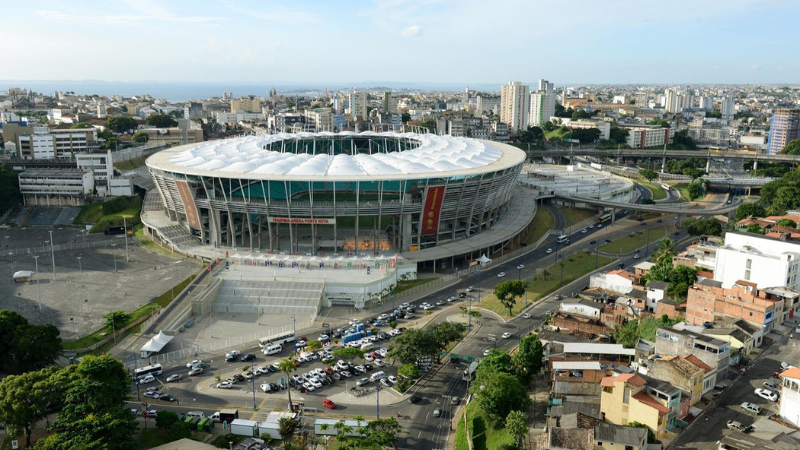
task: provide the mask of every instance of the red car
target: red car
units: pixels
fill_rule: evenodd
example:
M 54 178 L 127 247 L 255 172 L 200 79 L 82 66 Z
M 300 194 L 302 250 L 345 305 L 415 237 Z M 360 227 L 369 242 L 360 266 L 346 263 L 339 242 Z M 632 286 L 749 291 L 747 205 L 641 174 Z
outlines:
M 326 366 L 323 370 L 326 374 L 331 375 L 335 372 L 334 371 L 330 366 Z
M 331 409 L 335 409 L 336 407 L 335 403 L 329 399 L 327 398 L 323 400 L 323 406 L 324 406 Z

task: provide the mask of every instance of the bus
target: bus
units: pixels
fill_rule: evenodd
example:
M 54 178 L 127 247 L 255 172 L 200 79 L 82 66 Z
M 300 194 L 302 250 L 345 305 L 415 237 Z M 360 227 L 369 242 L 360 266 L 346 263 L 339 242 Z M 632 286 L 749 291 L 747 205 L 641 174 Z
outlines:
M 598 220 L 598 223 L 603 224 L 607 222 L 610 222 L 612 218 L 612 214 L 604 214 L 606 215 L 602 215 Z
M 146 366 L 135 370 L 135 379 L 141 378 L 147 375 L 152 375 L 154 376 L 162 374 L 162 364 L 153 364 L 155 365 Z
M 567 235 L 562 235 L 557 238 L 557 243 L 562 244 L 569 244 L 569 236 Z
M 290 343 L 295 341 L 295 336 L 294 332 L 286 332 L 283 333 L 259 339 L 259 346 L 263 348 L 268 346 L 277 344 L 282 345 Z
M 667 184 L 661 184 L 661 186 L 665 191 L 669 192 L 671 188 L 671 186 Z

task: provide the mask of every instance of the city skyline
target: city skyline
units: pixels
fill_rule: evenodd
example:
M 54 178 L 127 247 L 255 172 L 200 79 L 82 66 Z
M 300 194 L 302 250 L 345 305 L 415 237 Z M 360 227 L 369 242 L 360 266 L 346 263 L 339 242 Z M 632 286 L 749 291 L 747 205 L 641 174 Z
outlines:
M 35 8 L 25 5 L 5 6 L 7 21 L 0 34 L 8 42 L 29 34 L 26 45 L 8 46 L 6 58 L 27 63 L 6 65 L 0 71 L 0 80 L 64 81 L 95 80 L 118 82 L 267 83 L 311 86 L 367 84 L 496 85 L 519 79 L 526 84 L 543 77 L 561 86 L 571 84 L 778 84 L 798 82 L 799 63 L 788 58 L 790 44 L 800 37 L 792 22 L 800 7 L 788 1 L 674 1 L 669 9 L 627 0 L 598 3 L 576 1 L 558 5 L 512 0 L 495 1 L 490 8 L 478 1 L 386 0 L 366 3 L 346 2 L 271 3 L 225 0 L 199 2 L 144 0 L 125 0 L 105 2 L 79 1 L 66 4 L 51 0 L 37 3 Z

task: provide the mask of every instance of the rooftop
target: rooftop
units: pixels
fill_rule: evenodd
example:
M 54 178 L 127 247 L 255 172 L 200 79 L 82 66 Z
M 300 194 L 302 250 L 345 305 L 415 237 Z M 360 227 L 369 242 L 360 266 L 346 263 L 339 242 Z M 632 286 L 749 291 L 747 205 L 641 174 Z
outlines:
M 626 445 L 635 447 L 640 446 L 641 442 L 646 442 L 647 434 L 647 429 L 643 428 L 638 428 L 607 423 L 601 423 L 594 428 L 595 441 L 607 442 L 622 445 Z
M 706 373 L 710 373 L 713 369 L 708 365 L 694 355 L 682 355 L 681 358 L 689 362 L 702 369 Z
M 635 349 L 626 349 L 620 344 L 592 343 L 564 343 L 564 353 L 578 353 L 601 354 L 629 355 L 631 356 L 635 355 Z
M 601 380 L 601 385 L 608 387 L 613 387 L 615 383 L 622 382 L 629 384 L 635 387 L 640 387 L 648 383 L 643 379 L 643 378 L 634 373 L 630 373 L 617 376 L 606 377 Z
M 800 368 L 790 368 L 780 373 L 781 377 L 786 377 L 796 379 L 800 379 Z
M 643 391 L 641 391 L 632 396 L 636 399 L 641 403 L 650 407 L 658 411 L 659 415 L 664 415 L 670 412 L 670 408 L 663 405 L 657 401 L 651 396 Z

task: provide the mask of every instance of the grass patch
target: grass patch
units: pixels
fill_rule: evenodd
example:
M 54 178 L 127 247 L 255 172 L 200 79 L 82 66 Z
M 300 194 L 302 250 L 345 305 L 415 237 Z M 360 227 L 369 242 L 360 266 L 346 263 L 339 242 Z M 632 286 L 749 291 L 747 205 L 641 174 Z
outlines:
M 681 225 L 679 228 L 677 225 L 677 221 L 675 222 L 676 226 L 677 229 L 681 229 L 685 228 L 689 226 L 693 223 L 699 219 L 693 217 L 692 218 L 688 218 L 681 221 Z
M 534 225 L 526 241 L 527 245 L 533 245 L 549 230 L 554 227 L 554 218 L 552 213 L 546 208 L 537 208 L 537 210 L 533 220 Z
M 505 428 L 496 430 L 489 427 L 481 409 L 476 402 L 472 402 L 467 405 L 467 418 L 469 430 L 472 437 L 474 450 L 493 450 L 498 448 L 504 444 L 514 444 L 514 439 Z M 466 433 L 464 427 L 464 418 L 462 414 L 456 433 L 454 450 L 469 450 Z
M 116 197 L 105 202 L 95 203 L 84 206 L 76 218 L 73 224 L 83 225 L 94 224 L 89 233 L 102 233 L 109 227 L 114 227 L 121 226 L 127 222 L 129 230 L 141 224 L 140 215 L 142 204 L 141 198 L 137 196 L 129 196 L 127 197 Z
M 566 285 L 579 278 L 595 270 L 596 267 L 602 267 L 616 260 L 616 258 L 600 255 L 596 257 L 594 253 L 580 252 L 563 257 L 563 285 Z M 562 267 L 557 264 L 553 264 L 542 271 L 542 277 L 529 278 L 527 296 L 529 304 L 543 298 L 562 286 L 561 279 Z M 480 307 L 493 311 L 502 316 L 508 314 L 508 309 L 501 304 L 493 292 L 480 301 Z M 519 299 L 512 309 L 512 315 L 518 315 L 525 307 L 524 297 Z M 515 279 L 512 273 L 509 279 Z M 498 282 L 504 280 L 498 278 Z
M 593 217 L 597 215 L 596 210 L 592 210 L 577 208 L 559 207 L 559 209 L 565 217 L 566 221 L 566 226 L 569 227 L 576 224 Z
M 705 197 L 705 193 L 700 197 L 690 201 L 690 196 L 688 192 L 688 183 L 678 183 L 671 186 L 679 191 L 681 196 L 680 201 L 684 202 L 697 201 L 701 200 Z
M 635 181 L 650 190 L 652 194 L 652 198 L 654 201 L 666 199 L 667 195 L 666 191 L 659 185 L 646 181 L 640 180 Z
M 134 237 L 139 245 L 151 251 L 175 258 L 181 259 L 183 256 L 173 252 L 157 244 L 149 239 L 144 233 L 144 229 L 141 227 L 134 231 Z
M 165 307 L 184 289 L 193 281 L 197 275 L 193 274 L 186 279 L 182 281 L 172 289 L 153 300 L 131 312 L 131 322 L 137 320 L 158 307 Z M 113 329 L 105 325 L 104 327 L 92 333 L 77 340 L 63 343 L 62 348 L 66 350 L 76 350 L 88 347 L 113 334 Z M 113 340 L 97 349 L 92 353 L 104 353 L 115 345 Z M 127 333 L 140 331 L 140 326 L 136 326 L 125 332 L 118 334 L 118 339 L 124 337 Z
M 146 160 L 148 156 L 142 156 L 144 157 L 135 158 L 127 160 L 117 161 L 114 162 L 114 168 L 122 172 L 127 171 L 133 170 L 144 166 Z
M 431 282 L 438 278 L 424 278 L 420 279 L 405 280 L 398 281 L 398 286 L 396 292 L 397 293 Z
M 148 430 L 141 430 L 138 442 L 140 448 L 153 448 L 173 441 L 169 440 L 169 435 L 162 430 L 155 428 L 155 420 L 148 420 Z M 204 442 L 209 434 L 205 432 L 192 432 L 190 439 L 200 442 Z
M 615 240 L 610 243 L 600 246 L 599 250 L 607 253 L 620 254 L 629 253 L 637 249 L 643 248 L 647 244 L 649 231 L 649 242 L 652 244 L 657 240 L 666 236 L 666 230 L 664 226 L 643 231 L 635 231 L 627 236 Z

